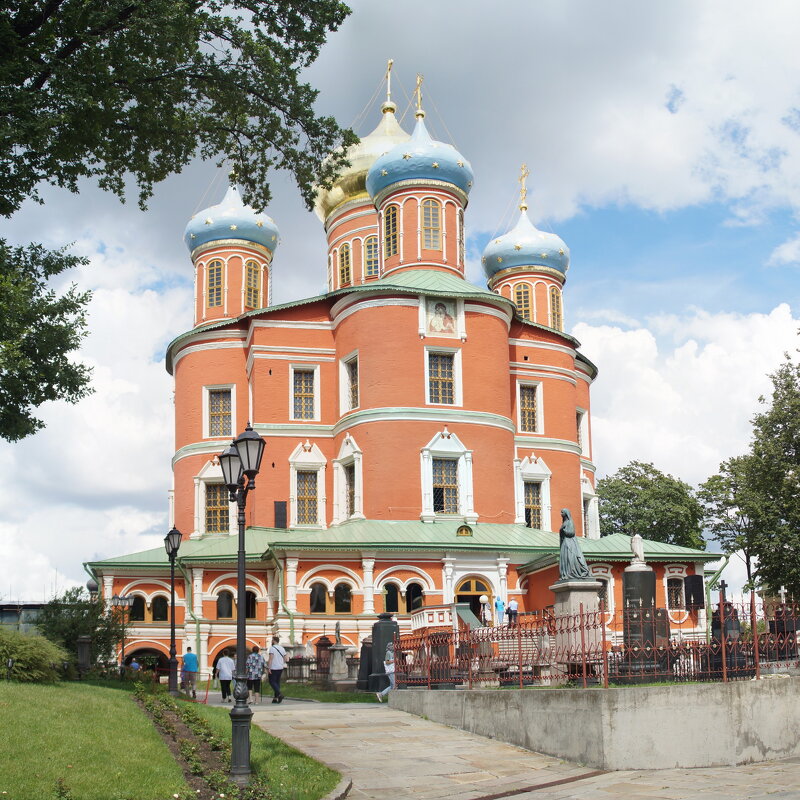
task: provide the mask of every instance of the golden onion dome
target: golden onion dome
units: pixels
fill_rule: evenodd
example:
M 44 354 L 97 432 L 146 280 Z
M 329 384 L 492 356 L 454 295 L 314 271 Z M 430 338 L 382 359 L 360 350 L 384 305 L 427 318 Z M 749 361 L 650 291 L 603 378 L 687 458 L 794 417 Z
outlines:
M 349 148 L 347 154 L 350 165 L 342 169 L 330 189 L 320 189 L 317 194 L 315 205 L 315 213 L 324 222 L 334 209 L 345 203 L 362 197 L 369 200 L 365 184 L 368 171 L 375 161 L 398 144 L 409 140 L 410 135 L 402 129 L 395 116 L 396 106 L 393 102 L 387 100 L 382 107 L 382 117 L 378 126 L 358 143 Z

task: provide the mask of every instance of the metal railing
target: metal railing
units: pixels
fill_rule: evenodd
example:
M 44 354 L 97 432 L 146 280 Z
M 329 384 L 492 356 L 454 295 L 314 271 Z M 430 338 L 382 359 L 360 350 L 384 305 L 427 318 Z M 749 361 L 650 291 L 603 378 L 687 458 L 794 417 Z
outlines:
M 797 634 L 800 623 L 800 608 L 791 604 L 763 605 L 752 597 L 749 603 L 732 603 L 721 597 L 715 607 L 686 609 L 644 608 L 610 611 L 602 609 L 568 616 L 557 616 L 550 611 L 522 616 L 518 624 L 457 630 L 428 628 L 399 636 L 395 642 L 397 685 L 424 688 L 516 687 L 580 685 L 585 687 L 670 682 L 742 680 L 760 676 L 762 671 L 786 672 L 799 668 Z

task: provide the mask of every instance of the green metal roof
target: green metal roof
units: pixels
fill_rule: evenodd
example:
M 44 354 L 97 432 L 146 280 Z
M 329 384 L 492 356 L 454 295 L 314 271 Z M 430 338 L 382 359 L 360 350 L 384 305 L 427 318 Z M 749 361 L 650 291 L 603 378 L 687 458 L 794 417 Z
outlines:
M 530 558 L 520 569 L 526 573 L 558 563 L 559 534 L 529 528 L 520 524 L 477 523 L 470 526 L 473 532 L 472 536 L 459 536 L 456 532 L 462 523 L 455 520 L 429 523 L 407 521 L 353 520 L 327 529 L 297 529 L 249 528 L 246 532 L 246 556 L 249 561 L 263 561 L 277 551 L 358 551 L 365 550 L 474 552 L 485 550 L 515 552 Z M 210 536 L 200 539 L 183 541 L 177 558 L 183 564 L 231 563 L 237 558 L 238 536 Z M 169 564 L 164 547 L 87 563 L 90 571 L 128 571 L 140 569 L 167 569 Z M 630 538 L 621 533 L 596 540 L 578 538 L 588 561 L 629 561 L 631 557 Z M 712 561 L 719 559 L 719 554 L 644 540 L 644 551 L 647 561 Z

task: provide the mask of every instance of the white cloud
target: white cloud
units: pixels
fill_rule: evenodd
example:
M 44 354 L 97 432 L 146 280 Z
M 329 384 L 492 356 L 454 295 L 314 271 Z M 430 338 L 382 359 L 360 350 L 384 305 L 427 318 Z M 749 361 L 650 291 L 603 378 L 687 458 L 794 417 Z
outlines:
M 795 265 L 800 264 L 800 233 L 775 248 L 769 258 L 767 263 L 773 266 L 791 264 Z

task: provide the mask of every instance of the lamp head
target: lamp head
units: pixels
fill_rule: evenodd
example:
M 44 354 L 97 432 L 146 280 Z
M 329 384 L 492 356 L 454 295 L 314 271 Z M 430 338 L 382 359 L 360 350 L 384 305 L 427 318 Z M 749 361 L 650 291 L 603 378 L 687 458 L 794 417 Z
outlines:
M 177 554 L 182 540 L 182 533 L 175 527 L 173 527 L 164 538 L 165 549 L 167 554 L 170 559 L 174 558 Z
M 265 447 L 265 442 L 263 438 L 252 429 L 250 422 L 248 422 L 245 431 L 238 436 L 234 441 L 234 445 L 241 461 L 244 474 L 252 481 L 259 472 L 261 461 Z
M 237 490 L 239 482 L 243 473 L 243 468 L 242 461 L 234 444 L 232 444 L 219 456 L 219 460 L 223 475 L 223 481 L 232 494 Z

